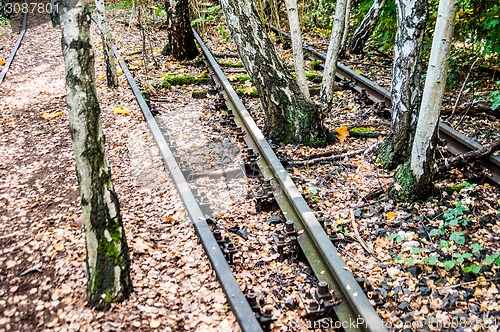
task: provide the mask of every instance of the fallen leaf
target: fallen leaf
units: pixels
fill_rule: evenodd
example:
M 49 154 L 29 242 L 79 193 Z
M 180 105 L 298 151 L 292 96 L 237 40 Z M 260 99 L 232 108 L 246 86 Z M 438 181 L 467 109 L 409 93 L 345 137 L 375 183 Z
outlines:
M 40 115 L 43 119 L 48 120 L 58 117 L 63 113 L 60 111 L 56 111 L 58 112 L 42 112 L 44 113 Z
M 150 325 L 151 328 L 158 328 L 160 325 L 160 321 L 156 320 L 152 319 L 154 320 L 151 320 Z
M 17 262 L 12 260 L 9 260 L 6 265 L 7 269 L 9 269 L 17 265 Z
M 339 139 L 339 140 L 342 144 L 344 142 L 349 135 L 349 132 L 347 126 L 343 125 L 340 127 L 335 129 L 335 131 L 339 134 L 335 136 Z
M 98 75 L 98 80 L 101 80 L 105 78 L 105 74 L 102 74 Z
M 252 94 L 254 89 L 253 86 L 249 85 L 251 86 L 247 86 L 242 89 L 242 92 L 245 94 L 250 95 Z
M 57 251 L 61 251 L 64 247 L 62 244 L 58 243 L 54 245 L 54 249 Z
M 118 114 L 121 115 L 126 115 L 130 114 L 130 110 L 126 109 L 118 108 L 113 108 L 113 111 Z
M 150 249 L 150 245 L 144 241 L 140 238 L 137 238 L 134 243 L 133 246 L 134 250 L 139 253 L 144 253 L 148 250 Z
M 4 66 L 6 62 L 5 60 L 0 60 L 0 66 Z
M 389 212 L 388 212 L 386 216 L 388 220 L 391 220 L 397 217 L 397 213 L 391 211 Z

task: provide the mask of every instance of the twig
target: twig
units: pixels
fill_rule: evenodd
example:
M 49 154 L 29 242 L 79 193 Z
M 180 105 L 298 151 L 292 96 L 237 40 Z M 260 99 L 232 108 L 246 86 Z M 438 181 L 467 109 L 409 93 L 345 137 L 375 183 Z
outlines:
M 461 286 L 474 284 L 482 282 L 491 282 L 500 280 L 500 278 L 490 278 L 492 279 L 478 280 L 467 282 L 465 282 L 450 286 L 440 286 L 436 287 L 437 289 L 450 288 L 454 288 L 461 287 Z
M 330 156 L 317 158 L 312 159 L 304 161 L 295 161 L 293 162 L 294 164 L 299 166 L 303 165 L 304 166 L 308 166 L 319 163 L 323 161 L 328 161 L 338 159 L 342 159 L 344 158 L 354 156 L 363 153 L 363 154 L 368 153 L 381 143 L 379 142 L 378 142 L 367 148 L 353 151 L 337 155 Z
M 466 85 L 468 85 L 467 84 L 473 68 L 480 59 L 480 57 L 476 57 L 475 61 L 472 64 L 468 72 L 460 90 L 454 105 L 451 113 L 447 120 L 448 120 L 452 119 L 458 106 L 459 102 Z
M 34 272 L 43 273 L 43 272 L 40 267 L 42 265 L 39 265 L 35 266 L 24 271 L 20 274 L 20 276 L 24 276 L 30 273 Z
M 452 168 L 455 168 L 468 162 L 474 160 L 478 159 L 491 154 L 499 150 L 500 150 L 500 139 L 490 145 L 481 149 L 475 150 L 456 156 L 447 162 L 441 162 L 435 166 L 435 173 L 440 173 L 448 170 Z
M 10 237 L 14 237 L 18 235 L 23 234 L 19 231 L 15 232 L 10 234 L 8 234 L 1 236 L 0 235 L 0 240 L 6 239 Z
M 360 244 L 369 254 L 373 255 L 373 250 L 369 248 L 365 242 L 361 237 L 360 235 L 357 227 L 353 209 L 350 209 L 351 220 L 351 224 L 354 231 L 356 240 L 360 243 Z

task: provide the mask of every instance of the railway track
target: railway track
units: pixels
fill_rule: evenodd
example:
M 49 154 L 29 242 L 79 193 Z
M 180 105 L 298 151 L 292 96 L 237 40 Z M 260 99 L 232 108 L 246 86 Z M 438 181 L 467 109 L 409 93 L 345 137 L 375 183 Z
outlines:
M 350 88 L 359 93 L 366 94 L 370 100 L 380 107 L 384 107 L 390 110 L 392 106 L 391 93 L 387 90 L 338 62 L 336 76 L 338 80 L 347 83 Z M 446 140 L 448 150 L 455 155 L 462 154 L 476 150 L 480 150 L 484 148 L 481 144 L 460 133 L 444 122 L 440 121 L 439 126 L 439 133 L 440 137 Z M 500 184 L 500 156 L 489 155 L 478 160 L 482 166 L 488 170 L 487 175 L 496 185 Z M 303 49 L 310 52 L 312 56 L 319 60 L 326 61 L 326 54 L 320 52 L 308 44 L 304 43 Z M 272 27 L 273 31 L 289 39 L 290 35 L 277 29 L 278 28 Z
M 23 17 L 23 21 L 21 30 L 17 40 L 13 47 L 11 52 L 4 65 L 1 71 L 0 72 L 0 86 L 4 80 L 17 52 L 20 47 L 27 28 L 27 18 L 28 14 L 24 13 Z
M 305 300 L 306 311 L 314 317 L 316 313 L 333 311 L 339 325 L 346 331 L 385 331 L 386 327 L 350 271 L 347 268 L 329 237 L 309 208 L 252 118 L 236 94 L 231 85 L 199 35 L 195 32 L 196 38 L 212 71 L 214 80 L 223 92 L 227 109 L 232 111 L 236 123 L 244 129 L 246 143 L 256 154 L 256 161 L 261 173 L 270 183 L 273 188 L 273 194 L 295 236 L 286 241 L 297 241 L 300 246 L 318 281 L 318 286 L 311 291 L 311 295 L 303 295 L 310 300 Z M 210 219 L 195 196 L 162 131 L 119 52 L 114 45 L 113 50 L 143 113 L 145 119 L 158 146 L 197 233 L 213 267 L 239 325 L 243 331 L 255 331 L 268 330 L 272 321 L 262 308 L 256 308 L 254 301 L 249 301 L 239 286 L 226 259 L 227 254 L 214 235 L 209 225 Z M 340 300 L 339 305 L 328 306 L 331 295 L 330 288 Z

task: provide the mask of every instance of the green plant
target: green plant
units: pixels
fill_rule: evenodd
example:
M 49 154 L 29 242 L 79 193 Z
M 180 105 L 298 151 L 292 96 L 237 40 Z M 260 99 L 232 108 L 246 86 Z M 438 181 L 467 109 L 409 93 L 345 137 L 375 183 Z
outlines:
M 494 110 L 495 110 L 500 107 L 500 80 L 496 82 L 495 85 L 497 89 L 494 91 L 490 93 L 489 97 L 492 103 L 491 109 Z
M 469 223 L 468 219 L 463 218 L 464 212 L 468 210 L 460 201 L 452 208 L 447 210 L 443 215 L 443 225 L 437 228 L 432 229 L 429 233 L 431 239 L 437 235 L 441 238 L 438 246 L 442 253 L 425 254 L 430 251 L 425 248 L 415 247 L 410 249 L 409 253 L 398 253 L 393 260 L 402 262 L 407 265 L 424 264 L 441 267 L 448 270 L 459 267 L 463 272 L 476 274 L 480 273 L 483 265 L 490 265 L 494 263 L 500 266 L 500 253 L 496 253 L 486 257 L 480 264 L 473 261 L 473 257 L 478 255 L 483 248 L 483 245 L 479 243 L 472 243 L 466 248 L 466 238 L 463 231 L 454 231 L 460 225 L 465 226 Z M 400 232 L 392 234 L 387 237 L 390 240 L 394 240 L 399 243 L 407 239 L 401 230 Z M 442 238 L 448 234 L 447 238 Z M 468 187 L 464 184 L 463 187 Z
M 443 215 L 444 222 L 444 226 L 452 227 L 456 226 L 459 224 L 466 227 L 470 220 L 465 218 L 462 218 L 464 214 L 463 212 L 468 210 L 468 208 L 462 205 L 462 202 L 458 202 L 455 206 L 455 208 L 447 210 Z

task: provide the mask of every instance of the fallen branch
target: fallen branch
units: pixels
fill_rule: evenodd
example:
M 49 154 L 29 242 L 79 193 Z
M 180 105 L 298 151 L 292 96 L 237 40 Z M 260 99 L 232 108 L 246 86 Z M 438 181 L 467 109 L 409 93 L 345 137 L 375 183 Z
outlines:
M 471 161 L 476 160 L 489 155 L 499 150 L 500 150 L 500 140 L 488 146 L 481 149 L 471 151 L 454 157 L 449 160 L 440 161 L 436 164 L 434 173 L 441 173 L 449 170 L 453 168 L 458 168 Z
M 355 219 L 354 210 L 350 208 L 351 223 L 353 230 L 355 234 L 355 237 L 354 237 L 358 242 L 369 254 L 373 255 L 373 250 L 367 246 L 366 242 L 362 239 L 359 233 L 356 223 Z
M 463 92 L 467 84 L 473 68 L 480 59 L 480 57 L 476 57 L 475 61 L 472 64 L 463 83 L 455 102 L 455 103 L 452 109 L 451 114 L 448 119 L 448 120 L 454 116 L 455 112 L 456 111 Z
M 295 161 L 291 162 L 295 165 L 300 166 L 308 166 L 319 163 L 325 161 L 330 161 L 338 159 L 339 160 L 349 157 L 361 154 L 366 155 L 376 148 L 381 142 L 378 142 L 365 149 L 361 149 L 336 155 L 329 156 L 325 157 L 316 158 L 308 160 L 302 161 Z

